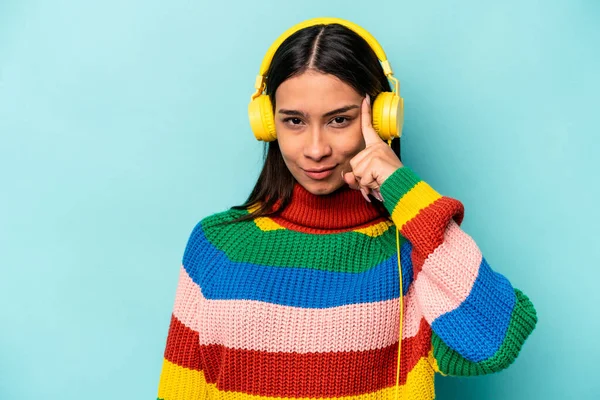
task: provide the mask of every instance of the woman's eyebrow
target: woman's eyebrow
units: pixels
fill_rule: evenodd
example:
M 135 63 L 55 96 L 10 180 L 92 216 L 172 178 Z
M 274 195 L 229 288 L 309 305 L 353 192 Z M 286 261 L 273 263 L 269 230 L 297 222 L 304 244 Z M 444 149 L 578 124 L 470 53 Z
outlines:
M 331 116 L 335 114 L 342 113 L 351 110 L 351 109 L 360 108 L 360 106 L 358 105 L 352 104 L 354 105 L 349 105 L 333 110 L 330 111 L 324 114 L 323 113 L 323 117 L 327 117 Z M 297 110 L 280 109 L 277 113 L 286 115 L 295 116 L 300 116 L 306 118 L 307 116 L 304 112 Z
M 300 111 L 296 110 L 279 109 L 278 113 L 281 114 L 293 116 L 297 116 L 306 117 L 306 114 Z
M 331 116 L 335 114 L 346 112 L 352 109 L 359 108 L 361 107 L 358 105 L 352 104 L 354 105 L 349 105 L 330 111 L 324 114 L 323 113 L 323 117 L 327 117 Z

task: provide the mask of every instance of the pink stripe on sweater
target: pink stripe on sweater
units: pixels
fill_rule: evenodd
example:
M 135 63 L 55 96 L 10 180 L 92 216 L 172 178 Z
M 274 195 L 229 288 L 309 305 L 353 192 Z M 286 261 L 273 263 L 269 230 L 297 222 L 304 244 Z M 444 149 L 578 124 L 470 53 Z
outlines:
M 414 283 L 418 305 L 429 325 L 438 317 L 457 308 L 468 296 L 478 275 L 479 269 L 482 259 L 482 254 L 474 240 L 459 227 L 455 221 L 451 219 L 444 233 L 444 240 L 427 258 Z
M 189 328 L 195 331 L 198 331 L 198 306 L 200 298 L 200 287 L 190 278 L 182 264 L 180 268 L 179 280 L 176 291 L 173 313 L 177 319 Z
M 364 303 L 317 309 L 286 306 L 255 300 L 207 300 L 201 296 L 200 305 L 199 331 L 200 345 L 220 344 L 230 348 L 275 352 L 299 352 L 297 353 L 370 350 L 386 347 L 398 342 L 399 300 L 395 299 L 380 302 Z M 421 321 L 423 317 L 416 305 L 414 290 L 409 290 L 404 301 L 404 316 L 403 339 L 416 336 Z

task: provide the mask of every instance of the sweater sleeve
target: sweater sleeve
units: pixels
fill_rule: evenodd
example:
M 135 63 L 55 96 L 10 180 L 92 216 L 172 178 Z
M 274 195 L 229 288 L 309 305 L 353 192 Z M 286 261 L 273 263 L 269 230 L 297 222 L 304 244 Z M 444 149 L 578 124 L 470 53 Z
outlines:
M 182 263 L 179 269 L 179 276 L 175 294 L 175 298 L 170 320 L 159 381 L 157 399 L 162 400 L 199 400 L 205 397 L 205 383 L 200 354 L 198 318 L 200 299 L 200 286 L 190 277 L 198 275 L 192 269 L 198 265 L 196 246 L 197 239 L 200 229 L 200 223 L 194 229 L 186 247 Z
M 511 285 L 507 278 L 491 269 L 474 240 L 460 228 L 464 213 L 463 204 L 458 200 L 441 195 L 414 173 L 409 167 L 403 166 L 394 172 L 383 184 L 380 189 L 385 205 L 394 223 L 408 242 L 403 248 L 403 260 L 408 259 L 412 262 L 415 291 L 417 303 L 432 331 L 432 342 L 434 358 L 434 368 L 443 375 L 468 376 L 497 372 L 509 366 L 517 357 L 525 341 L 537 324 L 536 311 L 532 303 L 524 293 Z

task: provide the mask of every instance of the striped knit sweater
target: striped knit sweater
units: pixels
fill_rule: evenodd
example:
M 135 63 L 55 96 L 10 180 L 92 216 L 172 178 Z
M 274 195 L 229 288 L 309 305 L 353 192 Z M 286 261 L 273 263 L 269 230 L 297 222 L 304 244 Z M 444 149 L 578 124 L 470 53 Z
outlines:
M 159 382 L 158 398 L 168 400 L 193 399 L 249 400 L 283 398 L 315 398 L 355 400 L 394 399 L 398 391 L 400 399 L 434 399 L 434 375 L 474 376 L 499 371 L 511 365 L 538 321 L 532 301 L 502 275 L 492 270 L 473 239 L 460 228 L 465 209 L 460 201 L 439 194 L 405 165 L 393 173 L 380 187 L 384 202 L 367 203 L 359 192 L 346 187 L 326 196 L 313 195 L 296 182 L 291 202 L 279 215 L 225 225 L 218 224 L 252 211 L 231 209 L 206 217 L 194 227 L 184 252 Z M 401 352 L 400 388 L 395 388 L 399 329 L 399 280 L 395 225 L 400 229 L 404 313 Z

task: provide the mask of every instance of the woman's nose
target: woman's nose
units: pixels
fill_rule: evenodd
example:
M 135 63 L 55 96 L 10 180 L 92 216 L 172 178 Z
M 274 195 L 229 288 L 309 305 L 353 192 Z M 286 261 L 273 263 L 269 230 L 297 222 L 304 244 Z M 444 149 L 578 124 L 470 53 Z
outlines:
M 332 151 L 331 147 L 324 133 L 320 127 L 315 127 L 309 131 L 307 136 L 307 140 L 304 147 L 304 155 L 308 157 L 317 161 L 324 157 L 330 155 Z

